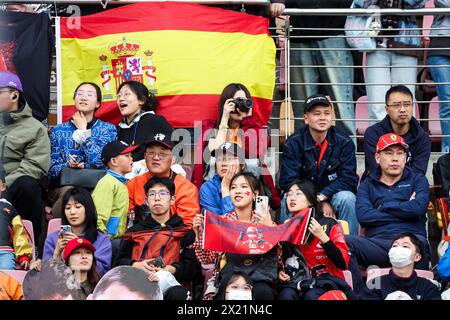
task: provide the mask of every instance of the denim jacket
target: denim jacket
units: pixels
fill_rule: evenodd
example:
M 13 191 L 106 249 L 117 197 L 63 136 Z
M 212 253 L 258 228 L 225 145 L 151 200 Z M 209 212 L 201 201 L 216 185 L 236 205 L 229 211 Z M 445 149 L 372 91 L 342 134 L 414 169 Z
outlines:
M 286 192 L 290 184 L 298 179 L 306 179 L 312 181 L 316 186 L 318 191 L 330 199 L 338 191 L 350 191 L 355 193 L 359 178 L 356 173 L 356 165 L 355 146 L 352 140 L 344 133 L 338 129 L 332 126 L 328 131 L 327 136 L 328 146 L 320 163 L 320 168 L 319 170 L 315 152 L 315 143 L 310 133 L 308 125 L 300 128 L 292 135 L 287 140 L 283 149 L 282 162 L 280 172 L 279 186 Z

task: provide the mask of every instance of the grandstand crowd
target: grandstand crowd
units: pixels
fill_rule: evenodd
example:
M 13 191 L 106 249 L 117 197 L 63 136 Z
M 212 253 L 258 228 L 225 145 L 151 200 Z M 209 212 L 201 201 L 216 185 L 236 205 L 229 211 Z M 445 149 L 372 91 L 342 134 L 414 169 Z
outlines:
M 371 125 L 363 132 L 364 172 L 358 175 L 355 139 L 355 110 L 353 104 L 355 74 L 353 68 L 302 68 L 292 71 L 291 80 L 297 83 L 330 82 L 329 86 L 298 85 L 292 92 L 294 111 L 303 121 L 282 145 L 279 172 L 273 176 L 264 160 L 271 141 L 266 125 L 254 114 L 252 97 L 245 83 L 227 83 L 217 101 L 218 117 L 213 121 L 203 121 L 200 140 L 194 142 L 198 156 L 193 166 L 176 162 L 175 130 L 164 117 L 157 114 L 158 98 L 144 84 L 133 80 L 121 82 L 115 94 L 122 120 L 116 125 L 101 120 L 95 116 L 102 103 L 102 89 L 93 81 L 79 83 L 73 92 L 74 114 L 69 120 L 48 129 L 34 117 L 25 97 L 21 79 L 11 71 L 0 71 L 0 299 L 11 300 L 55 299 L 242 300 L 448 300 L 447 283 L 450 279 L 450 251 L 443 240 L 442 255 L 434 266 L 427 224 L 431 183 L 426 176 L 432 149 L 432 139 L 417 119 L 415 110 L 417 66 L 424 57 L 415 53 L 421 45 L 416 19 L 412 16 L 392 17 L 388 20 L 381 18 L 382 29 L 401 28 L 409 32 L 379 34 L 375 41 L 375 50 L 367 52 L 365 80 Z M 351 51 L 311 50 L 307 48 L 349 48 L 344 36 L 339 37 L 346 24 L 346 16 L 338 16 L 317 22 L 317 17 L 293 16 L 290 23 L 301 30 L 293 33 L 291 60 L 292 65 L 353 65 Z M 435 15 L 432 28 L 427 60 L 440 102 L 440 119 L 450 118 L 450 50 L 450 15 Z M 245 236 L 249 245 L 262 249 L 264 254 L 245 254 L 207 250 L 204 245 L 205 211 L 229 221 L 252 223 Z M 372 5 L 388 8 L 421 8 L 431 2 L 437 7 L 450 8 L 450 0 L 291 1 L 273 0 L 264 15 L 281 18 L 285 8 L 368 8 Z M 284 241 L 265 249 L 259 226 L 276 227 L 307 211 L 313 213 L 307 225 L 307 238 L 301 245 Z M 443 156 L 438 163 L 441 200 L 448 203 L 450 182 L 449 137 L 441 139 Z M 441 120 L 442 134 L 450 134 L 449 121 Z M 320 37 L 308 28 L 329 28 Z M 318 38 L 302 38 L 305 32 Z

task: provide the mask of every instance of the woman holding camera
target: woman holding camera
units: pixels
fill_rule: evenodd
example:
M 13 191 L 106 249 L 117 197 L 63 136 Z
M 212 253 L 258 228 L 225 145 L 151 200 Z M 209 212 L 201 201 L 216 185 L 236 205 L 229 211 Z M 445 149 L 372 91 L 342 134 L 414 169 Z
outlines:
M 224 281 L 233 273 L 239 270 L 248 274 L 253 283 L 253 295 L 256 300 L 274 300 L 275 296 L 275 283 L 277 279 L 279 258 L 281 258 L 281 248 L 276 245 L 264 254 L 244 254 L 224 253 L 202 249 L 202 240 L 203 234 L 202 232 L 204 217 L 201 213 L 195 216 L 193 226 L 196 233 L 197 241 L 192 245 L 195 249 L 197 258 L 202 264 L 215 264 L 212 277 L 208 282 L 214 281 L 214 284 L 209 285 L 204 295 L 204 299 L 208 300 L 215 296 Z M 263 208 L 262 211 L 254 211 L 257 196 L 261 194 L 261 186 L 259 182 L 253 174 L 248 172 L 241 172 L 231 178 L 229 190 L 232 201 L 235 207 L 235 211 L 221 215 L 226 220 L 230 220 L 246 222 L 258 225 L 272 226 L 276 225 L 272 220 L 268 207 Z M 249 231 L 249 227 L 246 233 L 250 240 Z
M 61 230 L 52 233 L 48 235 L 45 243 L 43 255 L 43 260 L 47 260 L 52 259 L 61 260 L 65 248 L 68 242 L 73 239 L 80 237 L 90 241 L 96 249 L 95 254 L 97 262 L 97 269 L 101 275 L 105 274 L 111 267 L 112 251 L 111 243 L 109 236 L 97 230 L 97 215 L 94 203 L 89 192 L 82 188 L 74 187 L 66 192 L 63 197 L 62 206 L 63 215 L 61 219 L 62 226 Z M 66 230 L 68 227 L 70 231 Z
M 249 91 L 243 84 L 237 83 L 231 83 L 224 88 L 219 98 L 219 106 L 218 119 L 215 121 L 202 121 L 202 135 L 201 140 L 197 145 L 197 152 L 193 172 L 192 181 L 199 189 L 204 181 L 204 161 L 208 162 L 202 154 L 206 151 L 208 155 L 226 142 L 233 142 L 239 145 L 245 152 L 245 159 L 257 158 L 261 160 L 262 167 L 261 173 L 266 193 L 270 193 L 271 205 L 272 209 L 277 209 L 280 205 L 281 201 L 278 192 L 275 187 L 273 180 L 266 166 L 262 161 L 264 155 L 270 144 L 270 139 L 264 126 L 253 114 L 252 110 L 253 104 L 252 98 Z
M 282 283 L 279 300 L 316 300 L 329 290 L 341 290 L 351 297 L 351 289 L 345 280 L 343 270 L 347 269 L 350 257 L 344 234 L 339 222 L 332 218 L 323 216 L 321 206 L 318 201 L 314 184 L 309 181 L 296 181 L 290 186 L 286 199 L 287 210 L 295 214 L 307 208 L 313 208 L 313 216 L 308 227 L 309 235 L 306 245 L 297 246 L 287 242 L 283 243 L 283 250 L 284 270 L 279 270 L 279 278 Z M 302 262 L 306 262 L 308 270 L 302 270 Z M 313 278 L 303 276 L 310 273 Z

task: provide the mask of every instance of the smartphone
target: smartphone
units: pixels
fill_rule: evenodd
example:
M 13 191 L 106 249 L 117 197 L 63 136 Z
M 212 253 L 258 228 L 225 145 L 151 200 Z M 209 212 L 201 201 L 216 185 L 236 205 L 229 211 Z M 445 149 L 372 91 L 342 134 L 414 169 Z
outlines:
M 154 265 L 156 267 L 160 268 L 164 268 L 165 266 L 165 264 L 163 258 L 160 256 L 158 256 L 158 257 L 148 262 L 149 265 Z
M 268 208 L 269 204 L 269 200 L 267 196 L 257 196 L 256 201 L 255 208 L 255 212 L 264 212 L 265 209 L 263 208 Z
M 64 237 L 65 234 L 69 232 L 71 233 L 72 232 L 72 228 L 71 225 L 61 225 L 61 228 L 60 226 L 62 236 Z

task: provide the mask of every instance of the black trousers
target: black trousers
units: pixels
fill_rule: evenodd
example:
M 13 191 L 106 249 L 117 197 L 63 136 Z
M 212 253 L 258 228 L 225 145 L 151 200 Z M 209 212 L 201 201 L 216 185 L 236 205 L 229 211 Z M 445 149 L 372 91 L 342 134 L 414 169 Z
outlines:
M 23 219 L 32 221 L 34 233 L 34 239 L 36 246 L 37 244 L 42 231 L 42 219 L 44 211 L 44 203 L 42 198 L 43 188 L 41 181 L 28 176 L 22 176 L 15 181 L 6 191 L 6 198 L 13 206 L 17 210 L 21 217 Z

